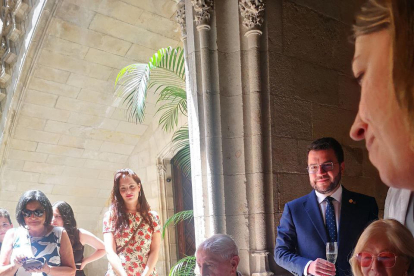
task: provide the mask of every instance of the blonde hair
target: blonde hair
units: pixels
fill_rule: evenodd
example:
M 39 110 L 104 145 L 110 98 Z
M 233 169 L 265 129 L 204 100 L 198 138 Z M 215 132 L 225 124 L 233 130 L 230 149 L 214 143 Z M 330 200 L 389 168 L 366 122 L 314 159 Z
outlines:
M 411 149 L 414 150 L 414 0 L 368 0 L 362 7 L 360 13 L 356 15 L 355 23 L 353 27 L 354 33 L 354 39 L 359 36 L 376 32 L 383 30 L 388 29 L 392 38 L 392 72 L 393 86 L 397 101 L 405 116 L 403 119 L 411 134 Z
M 353 275 L 358 276 L 362 276 L 363 274 L 361 268 L 355 255 L 363 251 L 368 244 L 368 242 L 374 239 L 387 239 L 390 244 L 391 244 L 393 252 L 401 256 L 405 256 L 409 262 L 408 275 L 412 275 L 414 268 L 414 238 L 409 230 L 399 222 L 393 219 L 387 219 L 383 220 L 379 220 L 374 222 L 367 227 L 361 235 L 354 250 L 353 255 L 350 260 L 350 264 L 352 269 Z

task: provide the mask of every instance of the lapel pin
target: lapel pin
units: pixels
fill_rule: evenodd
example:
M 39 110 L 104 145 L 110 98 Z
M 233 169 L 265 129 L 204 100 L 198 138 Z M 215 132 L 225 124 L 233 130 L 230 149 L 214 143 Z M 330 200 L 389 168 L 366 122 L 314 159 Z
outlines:
M 349 199 L 349 203 L 353 204 L 357 204 L 356 203 L 353 199 Z

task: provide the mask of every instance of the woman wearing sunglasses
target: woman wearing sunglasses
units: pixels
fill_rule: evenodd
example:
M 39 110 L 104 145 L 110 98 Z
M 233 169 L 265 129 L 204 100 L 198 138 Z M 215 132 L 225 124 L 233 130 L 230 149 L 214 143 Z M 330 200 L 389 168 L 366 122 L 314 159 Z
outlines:
M 36 190 L 31 190 L 24 193 L 19 200 L 16 210 L 16 219 L 20 227 L 8 231 L 6 234 L 0 256 L 0 276 L 6 275 L 27 276 L 74 276 L 76 271 L 70 240 L 65 230 L 61 227 L 55 227 L 51 225 L 53 213 L 51 203 L 42 191 Z M 32 260 L 36 258 L 37 261 Z
M 361 235 L 355 248 L 354 255 L 350 260 L 353 273 L 356 276 L 363 276 L 372 275 L 381 276 L 385 275 L 390 276 L 400 276 L 413 275 L 414 271 L 414 239 L 411 233 L 407 228 L 397 221 L 392 219 L 380 220 L 374 222 L 367 227 Z
M 77 224 L 74 215 L 74 213 L 71 207 L 67 202 L 63 201 L 59 201 L 53 204 L 53 214 L 52 225 L 64 228 L 68 234 L 73 249 L 73 253 L 77 271 L 76 272 L 76 276 L 85 276 L 83 269 L 87 264 L 96 260 L 102 257 L 106 254 L 104 245 L 103 241 L 88 231 L 81 228 L 77 228 Z M 85 258 L 84 257 L 84 246 L 85 244 L 93 247 L 95 250 L 92 254 Z
M 134 276 L 138 275 L 145 276 L 154 276 L 158 275 L 155 269 L 156 261 L 157 263 L 161 237 L 159 217 L 156 212 L 150 211 L 150 207 L 146 199 L 140 178 L 130 169 L 123 169 L 116 172 L 114 179 L 114 184 L 111 197 L 111 205 L 109 211 L 105 214 L 103 222 L 103 232 L 105 246 L 109 263 L 108 271 L 105 276 Z

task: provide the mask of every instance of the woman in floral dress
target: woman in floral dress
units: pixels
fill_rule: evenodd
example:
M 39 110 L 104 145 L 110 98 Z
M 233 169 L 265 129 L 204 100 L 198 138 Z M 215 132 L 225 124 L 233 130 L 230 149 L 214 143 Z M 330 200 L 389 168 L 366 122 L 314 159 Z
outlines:
M 157 276 L 155 265 L 158 259 L 158 254 L 160 246 L 160 225 L 159 218 L 156 212 L 150 211 L 150 207 L 146 199 L 140 179 L 131 169 L 118 170 L 114 177 L 114 184 L 111 197 L 111 205 L 109 209 L 105 214 L 103 224 L 103 232 L 105 246 L 109 262 L 108 269 L 106 276 L 113 276 L 117 275 L 124 276 Z

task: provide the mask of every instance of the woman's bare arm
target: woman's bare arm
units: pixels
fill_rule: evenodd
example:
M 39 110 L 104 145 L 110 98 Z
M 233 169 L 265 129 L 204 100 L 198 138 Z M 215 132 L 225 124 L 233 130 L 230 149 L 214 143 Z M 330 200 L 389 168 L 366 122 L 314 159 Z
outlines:
M 112 267 L 112 268 L 117 275 L 122 276 L 128 276 L 122 265 L 122 263 L 120 259 L 116 253 L 116 247 L 115 240 L 113 234 L 114 233 L 109 232 L 103 234 L 105 247 L 107 255 L 108 260 Z
M 13 276 L 22 264 L 20 261 L 25 257 L 23 256 L 19 256 L 15 259 L 13 264 L 11 264 L 10 259 L 13 249 L 13 245 L 15 229 L 10 229 L 6 234 L 2 245 L 0 257 L 0 276 Z
M 84 229 L 79 228 L 80 242 L 84 245 L 86 244 L 96 249 L 92 254 L 82 260 L 82 264 L 81 265 L 80 270 L 83 270 L 86 265 L 87 264 L 96 260 L 102 257 L 106 254 L 105 247 L 105 246 L 102 240 L 97 237 L 90 232 Z
M 144 276 L 151 275 L 153 271 L 158 260 L 160 246 L 161 236 L 161 232 L 157 232 L 153 234 L 151 242 L 149 255 L 145 270 L 142 274 L 142 276 Z

